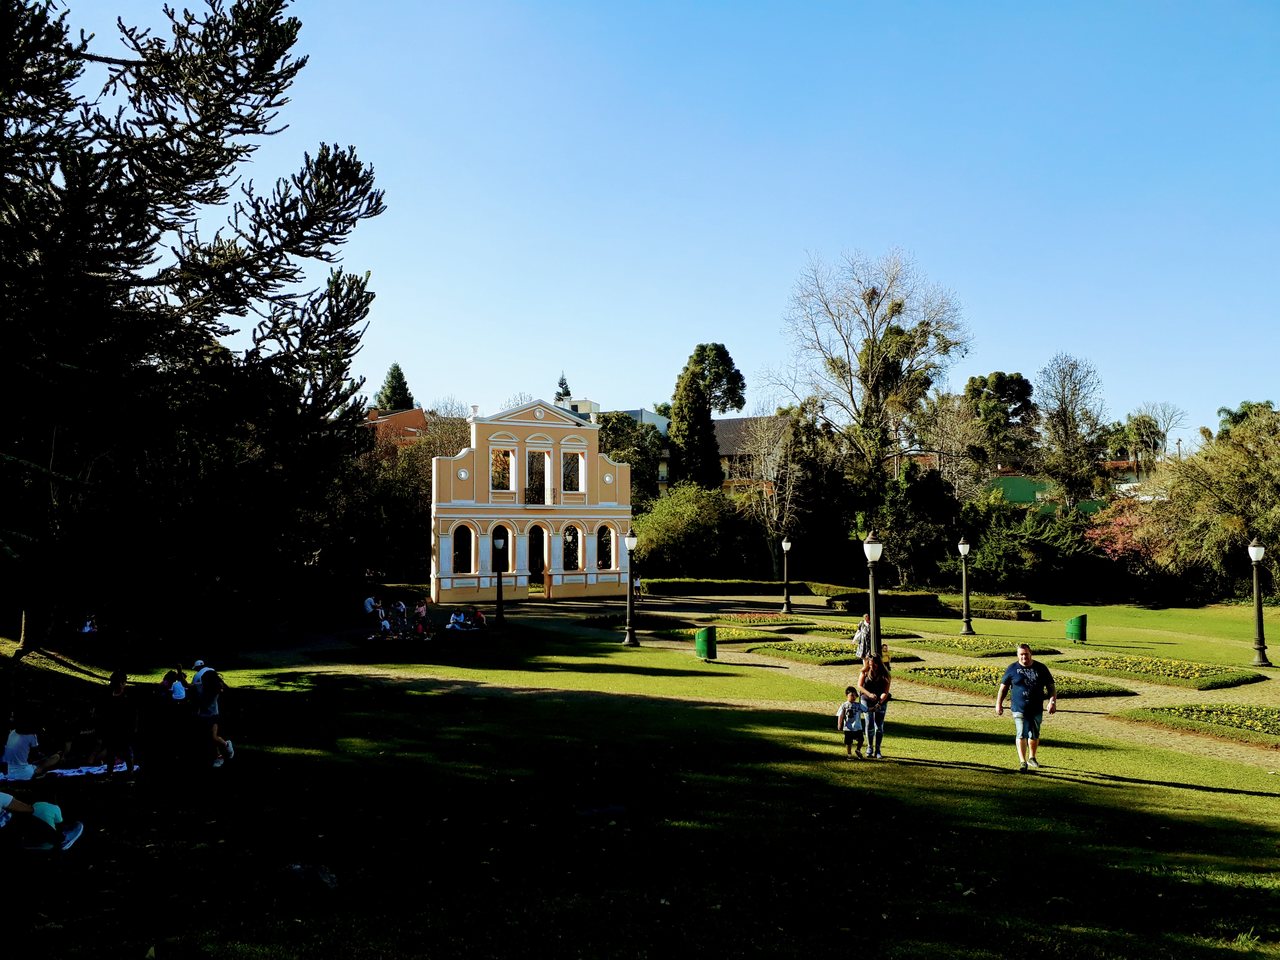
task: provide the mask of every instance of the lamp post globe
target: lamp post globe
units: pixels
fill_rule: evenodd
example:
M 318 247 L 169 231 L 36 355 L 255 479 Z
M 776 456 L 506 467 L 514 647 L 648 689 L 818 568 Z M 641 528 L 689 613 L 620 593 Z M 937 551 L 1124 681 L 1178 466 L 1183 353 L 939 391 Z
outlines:
M 633 624 L 634 592 L 631 587 L 631 565 L 633 554 L 639 539 L 630 527 L 623 540 L 626 549 L 627 559 L 626 579 L 624 583 L 626 598 L 626 624 L 623 645 L 631 647 L 639 646 Z
M 1264 632 L 1262 602 L 1259 583 L 1259 571 L 1260 563 L 1265 553 L 1265 548 L 1255 537 L 1248 547 L 1248 553 L 1252 562 L 1252 572 L 1255 619 L 1255 638 L 1254 645 L 1255 653 L 1254 666 L 1272 666 L 1267 657 Z
M 494 539 L 494 564 L 496 579 L 496 601 L 495 626 L 501 626 L 504 622 L 503 597 L 503 575 L 506 566 L 505 557 L 506 539 L 501 535 Z
M 792 545 L 788 537 L 784 537 L 781 543 L 783 554 L 784 578 L 784 596 L 781 613 L 790 615 L 793 611 L 790 594 L 789 581 L 788 556 Z
M 962 610 L 962 627 L 960 635 L 965 636 L 975 635 L 975 631 L 972 629 L 969 590 L 967 583 L 967 556 L 971 546 L 963 535 L 958 544 L 958 549 L 962 562 L 962 593 L 963 597 Z
M 883 545 L 876 535 L 875 531 L 871 531 L 863 543 L 864 553 L 867 561 L 869 581 L 868 600 L 868 607 L 871 637 L 871 648 L 873 657 L 879 661 L 881 655 L 881 649 L 880 630 L 877 608 L 877 589 L 875 575 L 876 565 L 882 556 Z

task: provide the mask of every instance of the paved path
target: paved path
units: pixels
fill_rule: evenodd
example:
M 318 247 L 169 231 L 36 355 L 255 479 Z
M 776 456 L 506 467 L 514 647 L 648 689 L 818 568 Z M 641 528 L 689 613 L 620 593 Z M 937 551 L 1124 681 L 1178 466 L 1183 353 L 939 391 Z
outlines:
M 1157 748 L 1186 751 L 1218 759 L 1252 765 L 1280 775 L 1280 750 L 1125 721 L 1113 715 L 1137 706 L 1163 706 L 1198 702 L 1263 704 L 1280 707 L 1280 682 L 1275 677 L 1261 684 L 1205 692 L 1123 679 L 1114 681 L 1139 696 L 1061 699 L 1058 714 L 1048 722 L 1071 731 Z M 827 713 L 857 675 L 854 667 L 810 665 L 748 653 L 737 644 L 718 644 L 717 661 L 727 664 L 782 666 L 791 675 L 831 686 L 833 695 L 820 701 L 726 701 L 736 706 Z M 986 697 L 910 683 L 900 671 L 894 681 L 895 705 L 900 709 L 910 709 L 908 716 L 933 722 L 985 713 L 994 716 L 994 690 Z M 759 611 L 762 605 L 758 598 L 727 597 L 645 599 L 637 611 L 694 619 L 737 609 Z M 522 621 L 559 630 L 581 629 L 574 621 L 589 611 L 601 613 L 601 604 L 574 606 L 562 603 L 525 606 L 518 615 Z M 1001 666 L 1007 661 L 914 650 L 928 666 L 988 664 Z M 807 598 L 793 602 L 797 615 L 821 617 L 828 611 Z M 640 633 L 644 645 L 689 651 L 689 643 L 656 639 Z M 1071 649 L 1063 654 L 1072 658 L 1093 653 L 1085 649 Z M 1044 661 L 1052 667 L 1056 657 L 1044 657 Z

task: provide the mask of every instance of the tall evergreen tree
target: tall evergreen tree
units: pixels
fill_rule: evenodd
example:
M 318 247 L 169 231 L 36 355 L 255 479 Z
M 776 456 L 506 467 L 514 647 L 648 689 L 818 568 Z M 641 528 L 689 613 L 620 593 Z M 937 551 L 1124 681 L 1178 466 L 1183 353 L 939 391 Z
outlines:
M 557 389 L 554 395 L 554 402 L 558 404 L 572 397 L 572 392 L 565 375 L 562 370 Z
M 241 175 L 261 139 L 280 129 L 278 114 L 304 61 L 291 55 L 301 22 L 284 14 L 286 0 L 209 5 L 195 14 L 167 10 L 169 37 L 122 25 L 125 56 L 104 56 L 72 36 L 68 14 L 51 3 L 0 0 L 6 38 L 1 102 L 0 345 L 12 398 L 42 397 L 40 404 L 13 402 L 0 430 L 0 577 L 34 619 L 31 639 L 38 641 L 60 620 L 65 583 L 82 583 L 119 603 L 117 623 L 131 611 L 153 618 L 140 595 L 172 594 L 199 608 L 213 589 L 232 597 L 315 563 L 335 541 L 328 498 L 337 467 L 362 440 L 360 383 L 349 374 L 371 301 L 365 278 L 334 270 L 318 288 L 307 285 L 304 262 L 337 263 L 336 251 L 359 221 L 382 212 L 382 196 L 353 149 L 324 145 L 304 157 L 301 170 L 263 190 Z M 235 356 L 219 342 L 247 319 L 253 324 L 251 348 Z M 210 219 L 223 209 L 231 214 L 221 229 L 210 231 Z
M 409 390 L 405 376 L 398 363 L 393 363 L 389 369 L 383 384 L 375 398 L 375 406 L 382 411 L 393 411 L 410 409 L 415 406 L 414 398 Z
M 745 403 L 745 380 L 723 344 L 709 343 L 697 345 L 678 378 L 672 400 L 669 438 L 676 461 L 676 476 L 708 489 L 720 488 L 724 479 L 711 411 L 723 413 L 730 409 L 741 410 Z

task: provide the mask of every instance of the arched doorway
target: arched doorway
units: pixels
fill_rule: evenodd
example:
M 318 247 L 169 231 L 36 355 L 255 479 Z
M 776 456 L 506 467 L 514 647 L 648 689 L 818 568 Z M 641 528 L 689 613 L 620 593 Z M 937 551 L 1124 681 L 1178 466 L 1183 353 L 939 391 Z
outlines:
M 531 578 L 541 578 L 546 570 L 546 537 L 544 529 L 540 526 L 534 525 L 528 532 L 529 573 Z

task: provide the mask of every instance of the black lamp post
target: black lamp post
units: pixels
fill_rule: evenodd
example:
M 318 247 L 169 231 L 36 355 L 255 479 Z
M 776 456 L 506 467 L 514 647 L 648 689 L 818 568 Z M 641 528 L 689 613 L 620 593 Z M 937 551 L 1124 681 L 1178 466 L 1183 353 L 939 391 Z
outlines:
M 958 548 L 962 561 L 962 590 L 963 594 L 962 617 L 963 626 L 960 635 L 965 636 L 976 635 L 971 625 L 969 590 L 967 583 L 967 556 L 971 547 L 963 535 L 958 544 Z
M 1255 614 L 1255 639 L 1254 643 L 1255 655 L 1254 666 L 1272 666 L 1266 655 L 1266 648 L 1264 634 L 1263 613 L 1259 583 L 1259 566 L 1265 552 L 1265 548 L 1255 537 L 1248 547 L 1248 552 L 1252 562 L 1253 572 L 1253 591 Z
M 633 625 L 634 590 L 631 585 L 631 559 L 638 540 L 633 530 L 629 529 L 627 533 L 623 538 L 627 553 L 627 572 L 626 595 L 627 600 L 625 636 L 623 642 L 624 646 L 635 647 L 639 645 Z
M 877 610 L 877 590 L 875 576 L 875 568 L 882 555 L 883 545 L 873 530 L 862 544 L 867 561 L 869 578 L 869 616 L 871 636 L 871 648 L 873 657 L 879 661 L 881 655 L 880 629 Z
M 788 556 L 791 545 L 789 538 L 785 537 L 781 542 L 784 560 L 784 596 L 781 613 L 786 614 L 792 614 L 793 611 L 790 594 L 788 560 Z
M 503 600 L 503 574 L 506 564 L 506 557 L 505 553 L 506 541 L 502 535 L 493 540 L 495 550 L 493 557 L 494 565 L 497 578 L 495 625 L 501 627 L 504 623 Z

